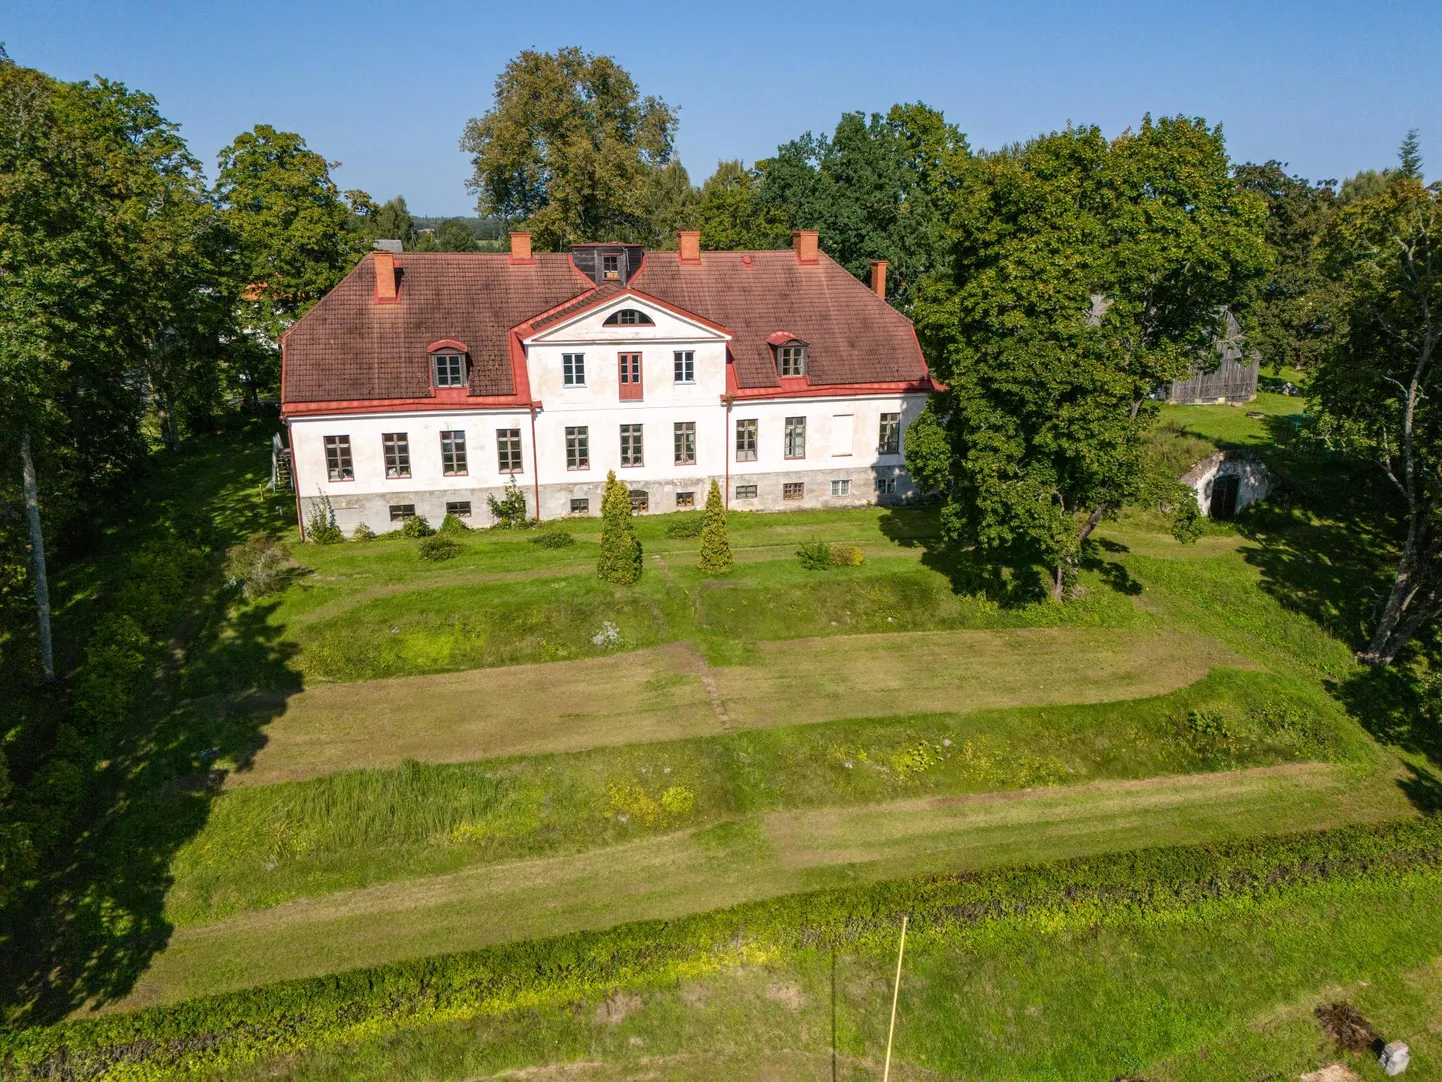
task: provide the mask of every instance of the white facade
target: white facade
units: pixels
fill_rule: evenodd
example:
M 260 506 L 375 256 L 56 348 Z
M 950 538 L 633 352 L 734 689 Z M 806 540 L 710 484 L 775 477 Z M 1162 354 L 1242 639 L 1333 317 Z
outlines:
M 436 524 L 449 504 L 468 504 L 473 524 L 489 523 L 486 497 L 499 494 L 512 477 L 525 494 L 529 511 L 545 519 L 598 512 L 607 473 L 612 470 L 653 513 L 703 505 L 711 478 L 725 485 L 733 509 L 779 509 L 852 506 L 915 496 L 900 450 L 882 455 L 882 415 L 899 415 L 894 425 L 901 434 L 925 404 L 926 394 L 801 394 L 788 398 L 727 397 L 725 332 L 661 306 L 624 294 L 606 305 L 543 328 L 524 340 L 533 407 L 497 409 L 449 408 L 292 418 L 290 424 L 296 482 L 307 520 L 318 497 L 328 497 L 338 525 L 348 533 L 362 521 L 379 533 L 394 528 L 410 507 Z M 354 478 L 331 480 L 325 445 L 325 437 L 348 437 Z M 465 432 L 466 473 L 447 475 L 442 467 L 442 432 Z M 387 476 L 384 436 L 405 433 L 410 476 Z M 622 309 L 640 311 L 651 325 L 605 326 L 607 317 Z M 499 450 L 519 432 L 520 469 L 503 470 Z M 755 454 L 738 453 L 738 422 L 755 422 Z

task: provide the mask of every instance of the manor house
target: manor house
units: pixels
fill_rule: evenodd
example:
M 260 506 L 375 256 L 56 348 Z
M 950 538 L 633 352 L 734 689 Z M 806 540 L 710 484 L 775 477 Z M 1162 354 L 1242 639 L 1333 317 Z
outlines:
M 681 232 L 675 252 L 617 243 L 575 245 L 568 253 L 535 253 L 526 233 L 513 233 L 509 253 L 372 253 L 283 336 L 282 405 L 302 523 L 324 496 L 346 533 L 362 522 L 381 533 L 420 513 L 434 523 L 449 512 L 480 525 L 490 522 L 487 500 L 514 480 L 539 518 L 597 514 L 608 470 L 624 480 L 636 512 L 669 511 L 703 504 L 711 478 L 721 483 L 730 508 L 773 510 L 846 506 L 905 500 L 917 494 L 902 458 L 904 432 L 934 388 L 911 323 L 884 301 L 886 263 L 874 262 L 870 289 L 819 250 L 815 231 L 798 231 L 789 250 L 701 252 L 698 232 Z

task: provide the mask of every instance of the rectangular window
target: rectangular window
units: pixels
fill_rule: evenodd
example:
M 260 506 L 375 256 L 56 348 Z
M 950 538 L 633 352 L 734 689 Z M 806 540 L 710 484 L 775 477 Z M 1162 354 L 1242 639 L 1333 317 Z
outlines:
M 789 417 L 785 419 L 784 457 L 790 459 L 800 459 L 806 457 L 806 419 L 802 417 Z
M 472 516 L 471 501 L 446 501 L 446 515 L 454 515 L 461 518 L 468 518 Z
M 843 415 L 833 415 L 831 429 L 831 456 L 836 457 L 850 457 L 853 451 L 854 421 L 854 415 L 850 414 Z
M 805 347 L 801 345 L 788 345 L 778 347 L 777 354 L 779 374 L 783 377 L 800 377 L 805 375 Z
M 674 448 L 676 465 L 694 465 L 696 461 L 696 427 L 694 422 L 677 422 L 674 426 Z
M 736 461 L 755 461 L 757 457 L 757 432 L 758 422 L 755 418 L 736 421 Z
M 783 483 L 783 500 L 801 500 L 804 496 L 804 483 L 798 482 Z
M 694 351 L 677 351 L 673 353 L 674 367 L 674 382 L 687 384 L 695 382 L 695 366 Z
M 574 353 L 565 353 L 563 357 L 563 385 L 568 387 L 585 386 L 585 361 L 584 354 Z
M 464 359 L 461 354 L 451 353 L 434 354 L 434 381 L 436 387 L 462 387 L 464 375 Z
M 401 521 L 415 517 L 415 504 L 401 504 L 399 505 L 389 505 L 389 514 L 390 520 L 394 522 Z
M 389 433 L 383 435 L 383 445 L 385 474 L 388 479 L 407 478 L 411 476 L 407 433 Z
M 896 455 L 900 453 L 900 438 L 901 434 L 900 413 L 881 413 L 880 422 L 878 453 L 882 455 Z
M 608 280 L 619 279 L 619 256 L 615 255 L 602 255 L 602 270 L 603 278 Z
M 739 485 L 735 485 L 734 498 L 739 499 L 755 499 L 757 496 L 757 486 L 754 484 Z
M 683 508 L 691 508 L 695 506 L 695 491 L 689 491 L 685 492 L 676 492 L 676 506 L 678 509 Z
M 620 425 L 621 459 L 621 467 L 638 467 L 643 465 L 643 426 L 639 424 Z
M 324 443 L 329 481 L 345 481 L 354 480 L 354 475 L 349 435 L 324 437 Z
M 570 514 L 589 514 L 589 498 L 572 498 L 570 501 Z
M 523 466 L 520 429 L 513 428 L 496 430 L 498 465 L 499 471 L 504 474 L 522 472 Z
M 876 480 L 876 493 L 879 495 L 885 495 L 894 494 L 897 480 L 893 477 L 878 477 Z
M 835 497 L 842 496 L 848 496 L 850 493 L 850 487 L 851 483 L 849 479 L 834 479 L 830 482 L 831 488 L 831 496 Z
M 565 427 L 567 470 L 584 470 L 589 468 L 589 443 L 587 426 Z
M 621 353 L 619 357 L 619 369 L 620 399 L 625 400 L 639 400 L 643 398 L 642 377 L 642 355 L 638 353 Z
M 461 430 L 441 431 L 440 438 L 442 455 L 443 473 L 447 476 L 467 475 L 468 470 L 465 431 Z
M 648 511 L 648 493 L 644 490 L 638 490 L 629 491 L 629 497 L 633 513 L 639 513 Z

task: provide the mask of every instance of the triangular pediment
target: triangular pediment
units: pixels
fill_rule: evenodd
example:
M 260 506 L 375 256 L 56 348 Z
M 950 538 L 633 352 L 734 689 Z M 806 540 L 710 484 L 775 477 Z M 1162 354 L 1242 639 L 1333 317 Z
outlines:
M 697 341 L 729 341 L 732 336 L 726 329 L 702 316 L 632 289 L 598 293 L 589 303 L 585 296 L 557 310 L 537 316 L 520 329 L 521 341 L 527 344 L 613 339 L 621 341 L 668 340 L 679 338 Z M 627 322 L 617 322 L 625 312 L 636 312 L 639 316 Z

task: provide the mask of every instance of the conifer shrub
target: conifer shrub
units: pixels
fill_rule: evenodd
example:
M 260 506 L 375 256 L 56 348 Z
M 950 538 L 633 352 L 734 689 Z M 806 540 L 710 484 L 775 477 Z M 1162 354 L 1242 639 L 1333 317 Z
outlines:
M 460 545 L 451 537 L 441 534 L 433 534 L 420 539 L 417 550 L 419 557 L 423 560 L 438 562 L 452 559 L 460 553 Z
M 361 522 L 354 529 L 352 535 L 352 540 L 359 542 L 367 542 L 375 539 L 376 535 L 374 531 L 365 523 Z
M 524 493 L 512 477 L 499 500 L 493 494 L 487 497 L 488 506 L 494 520 L 492 529 L 524 529 L 533 524 L 528 517 L 527 507 Z
M 427 538 L 435 534 L 435 530 L 424 516 L 418 514 L 410 517 L 405 520 L 400 532 L 405 537 L 415 539 Z
M 733 560 L 727 533 L 727 514 L 719 486 L 713 477 L 710 485 L 702 518 L 699 568 L 705 575 L 726 575 L 733 569 Z
M 452 513 L 446 513 L 437 531 L 442 534 L 451 534 L 468 533 L 472 529 L 460 517 Z
M 632 584 L 640 578 L 642 567 L 642 547 L 635 533 L 628 489 L 611 470 L 608 475 L 602 503 L 602 517 L 601 550 L 597 569 L 598 577 L 603 581 L 619 584 Z

